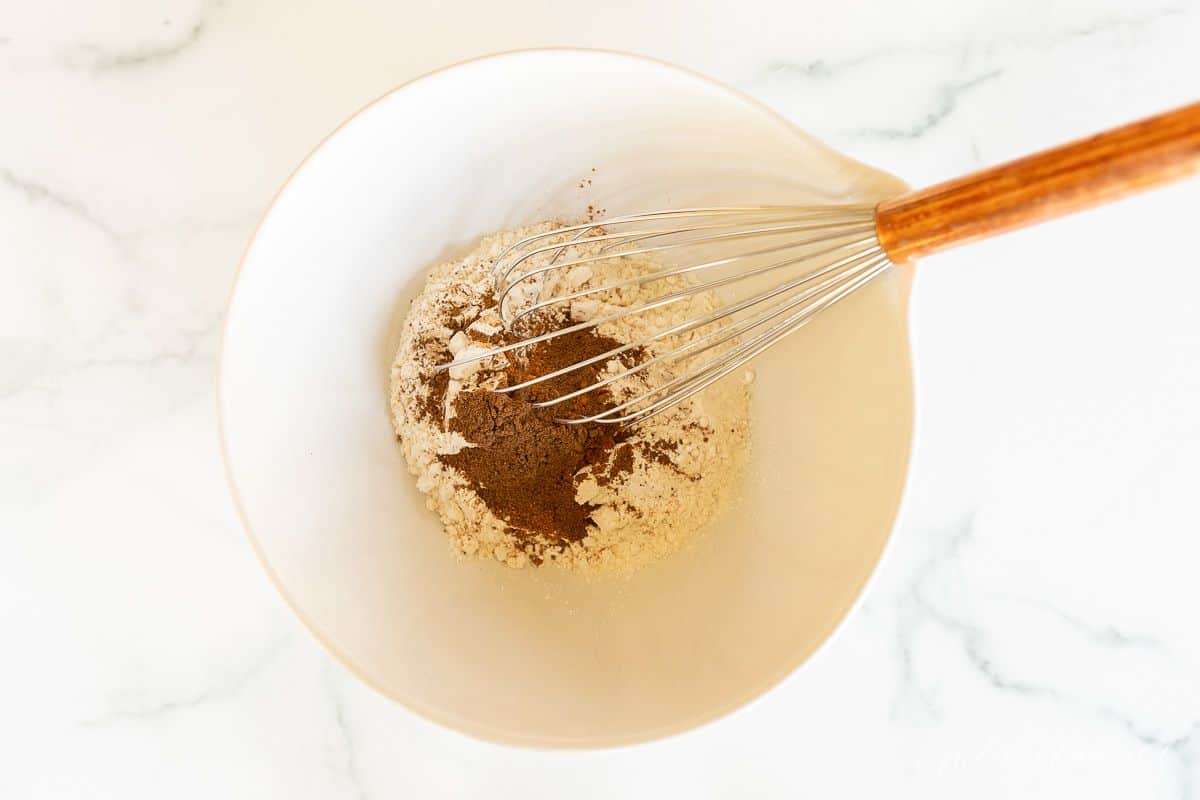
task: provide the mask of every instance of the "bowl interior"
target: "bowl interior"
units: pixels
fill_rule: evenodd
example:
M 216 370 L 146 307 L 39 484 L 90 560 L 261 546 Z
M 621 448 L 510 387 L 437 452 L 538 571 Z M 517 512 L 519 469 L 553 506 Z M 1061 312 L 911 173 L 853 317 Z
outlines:
M 587 582 L 552 569 L 514 571 L 495 563 L 456 560 L 413 484 L 391 430 L 386 393 L 388 366 L 405 308 L 432 263 L 467 251 L 482 234 L 552 217 L 577 218 L 590 206 L 612 213 L 689 205 L 871 200 L 902 189 L 897 180 L 835 154 L 755 103 L 693 74 L 643 59 L 589 51 L 533 51 L 477 60 L 428 76 L 385 96 L 342 127 L 305 162 L 278 197 L 248 250 L 228 315 L 220 370 L 220 413 L 229 474 L 244 521 L 271 576 L 298 614 L 339 658 L 377 689 L 438 721 L 482 737 L 529 744 L 573 746 L 625 743 L 681 730 L 734 708 L 780 680 L 825 640 L 852 605 L 882 552 L 899 502 L 911 435 L 911 390 L 906 327 L 907 277 L 895 269 L 758 360 L 754 393 L 754 451 L 741 502 L 683 552 L 622 581 Z

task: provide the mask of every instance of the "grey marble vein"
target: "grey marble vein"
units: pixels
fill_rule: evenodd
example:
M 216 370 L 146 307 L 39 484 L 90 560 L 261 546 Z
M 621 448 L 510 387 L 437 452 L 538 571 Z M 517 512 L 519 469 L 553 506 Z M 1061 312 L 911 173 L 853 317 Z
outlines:
M 936 101 L 933 107 L 922 115 L 916 122 L 906 126 L 875 128 L 858 128 L 847 133 L 850 137 L 889 139 L 915 139 L 920 138 L 943 122 L 954 113 L 964 95 L 976 88 L 998 78 L 1003 74 L 1003 70 L 998 68 L 959 83 L 944 85 L 938 89 Z
M 938 719 L 940 714 L 934 699 L 925 689 L 919 679 L 914 659 L 915 641 L 921 625 L 926 619 L 928 611 L 920 595 L 921 589 L 929 578 L 948 560 L 954 559 L 973 535 L 975 513 L 971 512 L 965 515 L 945 544 L 923 561 L 914 571 L 907 590 L 898 602 L 895 638 L 900 668 L 900 680 L 902 691 L 891 703 L 891 719 L 897 720 L 905 694 L 917 698 L 923 711 L 931 718 Z
M 793 75 L 821 81 L 834 79 L 882 60 L 900 59 L 915 56 L 940 56 L 960 50 L 959 45 L 952 48 L 936 45 L 925 46 L 890 46 L 873 49 L 856 56 L 841 58 L 818 58 L 807 61 L 796 61 L 785 59 L 772 59 L 749 83 L 754 84 L 774 75 Z
M 84 728 L 96 728 L 123 722 L 142 722 L 155 720 L 164 716 L 194 708 L 207 703 L 236 696 L 255 678 L 271 664 L 290 645 L 291 636 L 284 636 L 269 643 L 252 654 L 244 665 L 192 693 L 178 697 L 163 699 L 148 703 L 119 706 L 102 714 L 82 721 L 79 725 Z
M 183 215 L 152 224 L 120 230 L 94 211 L 81 199 L 39 180 L 6 167 L 0 166 L 0 189 L 4 187 L 22 196 L 31 204 L 44 203 L 72 216 L 101 233 L 127 255 L 132 255 L 130 242 L 161 234 L 170 235 L 225 232 L 247 235 L 262 217 L 261 211 L 255 210 L 235 215 L 207 218 L 189 215 Z
M 840 135 L 850 139 L 917 140 L 939 126 L 954 113 L 963 95 L 1000 77 L 1006 71 L 1006 54 L 1023 50 L 1050 51 L 1071 43 L 1113 33 L 1137 31 L 1160 24 L 1165 20 L 1185 14 L 1185 10 L 1171 6 L 1127 16 L 1105 16 L 1082 25 L 1053 30 L 1041 35 L 984 39 L 968 39 L 958 42 L 879 47 L 857 55 L 841 58 L 818 58 L 807 60 L 773 59 L 750 79 L 739 82 L 740 86 L 752 91 L 776 76 L 794 76 L 817 82 L 826 82 L 843 78 L 855 72 L 884 62 L 933 57 L 952 62 L 957 73 L 964 73 L 975 61 L 983 61 L 991 67 L 966 79 L 937 86 L 931 106 L 919 112 L 913 122 L 881 126 L 870 126 L 846 131 Z M 971 152 L 977 164 L 983 163 L 976 145 Z
M 984 645 L 986 635 L 984 631 L 964 620 L 957 619 L 938 610 L 933 604 L 925 602 L 923 606 L 937 623 L 959 635 L 967 661 L 991 688 L 1002 692 L 1013 693 L 1026 698 L 1051 701 L 1114 725 L 1140 744 L 1164 755 L 1174 762 L 1177 774 L 1178 796 L 1181 800 L 1194 800 L 1193 767 L 1195 763 L 1195 749 L 1200 729 L 1200 720 L 1194 722 L 1184 735 L 1172 737 L 1151 733 L 1132 716 L 1112 708 L 1095 705 L 1052 686 L 1014 678 L 1008 675 L 987 655 Z
M 1055 617 L 1070 627 L 1075 629 L 1091 641 L 1101 646 L 1130 647 L 1142 647 L 1160 651 L 1165 654 L 1169 652 L 1160 640 L 1146 635 L 1123 631 L 1112 625 L 1096 625 L 1054 608 L 1028 601 L 1029 605 Z
M 349 727 L 345 714 L 344 703 L 339 689 L 336 684 L 335 667 L 327 658 L 323 665 L 324 684 L 332 705 L 334 725 L 341 743 L 344 759 L 340 766 L 355 797 L 359 800 L 368 800 L 368 794 L 362 781 L 358 764 L 359 759 L 354 737 Z
M 914 645 L 913 640 L 919 621 L 910 613 L 900 611 L 895 633 L 895 640 L 900 670 L 899 680 L 903 690 L 892 702 L 890 708 L 890 717 L 894 722 L 899 719 L 904 695 L 910 695 L 916 698 L 925 714 L 934 719 L 941 717 L 932 698 L 919 682 L 913 654 Z
M 46 203 L 76 218 L 101 233 L 122 251 L 129 250 L 122 235 L 106 221 L 91 211 L 82 201 L 63 192 L 52 189 L 45 184 L 19 174 L 8 168 L 0 167 L 0 185 L 8 188 L 24 196 L 31 204 Z
M 1147 28 L 1168 19 L 1186 14 L 1184 9 L 1172 6 L 1128 16 L 1105 16 L 1082 25 L 1054 30 L 1038 35 L 969 40 L 958 42 L 879 47 L 854 56 L 839 58 L 817 58 L 805 61 L 777 58 L 770 61 L 749 82 L 756 83 L 772 75 L 795 75 L 814 80 L 828 80 L 842 77 L 846 74 L 879 62 L 925 56 L 946 57 L 965 63 L 972 50 L 978 47 L 993 56 L 998 51 L 1027 49 L 1038 50 L 1051 50 L 1076 41 L 1113 33 Z
M 1164 753 L 1174 762 L 1177 774 L 1177 797 L 1181 800 L 1196 800 L 1194 775 L 1196 763 L 1196 750 L 1200 742 L 1200 720 L 1192 725 L 1186 734 L 1173 738 L 1159 737 L 1141 730 L 1134 721 L 1116 712 L 1101 709 L 1097 712 L 1101 718 L 1116 724 L 1130 736 L 1148 748 Z
M 80 42 L 66 49 L 58 59 L 60 64 L 69 68 L 84 69 L 96 74 L 126 71 L 162 65 L 175 59 L 199 42 L 208 29 L 210 14 L 220 6 L 219 2 L 202 3 L 195 19 L 183 28 L 182 32 L 165 42 L 124 47 L 113 47 L 91 42 Z
M 1057 690 L 1051 687 L 1009 677 L 997 666 L 984 648 L 985 633 L 982 629 L 971 624 L 966 620 L 960 619 L 943 612 L 933 603 L 926 599 L 918 588 L 915 595 L 918 603 L 930 619 L 942 627 L 957 634 L 962 642 L 964 654 L 972 667 L 995 689 L 1016 693 L 1027 696 L 1042 696 L 1058 700 L 1062 697 Z
M 201 352 L 202 344 L 216 337 L 225 315 L 218 312 L 201 325 L 193 328 L 176 328 L 171 332 L 182 336 L 184 340 L 180 348 L 163 348 L 144 356 L 83 356 L 52 366 L 54 360 L 48 355 L 42 358 L 46 367 L 31 374 L 12 373 L 9 380 L 0 381 L 0 403 L 40 388 L 52 393 L 67 377 L 88 371 L 115 368 L 154 368 L 166 365 L 196 365 L 208 369 L 215 360 L 215 355 Z M 109 330 L 98 334 L 92 342 L 94 348 L 106 340 L 118 320 L 114 319 Z
M 969 139 L 969 144 L 972 160 L 976 167 L 981 167 L 985 165 L 985 163 L 977 136 L 971 136 Z
M 1182 7 L 1168 6 L 1140 14 L 1127 16 L 1107 16 L 1079 26 L 1064 29 L 1054 33 L 1048 38 L 1037 38 L 1032 41 L 1040 42 L 1042 47 L 1055 47 L 1079 39 L 1086 39 L 1110 33 L 1134 30 L 1148 27 L 1167 19 L 1188 13 Z
M 95 74 L 161 64 L 175 58 L 198 41 L 205 30 L 205 24 L 202 20 L 196 22 L 188 28 L 182 36 L 175 41 L 159 45 L 144 45 L 125 50 L 111 50 L 92 44 L 79 45 L 76 49 L 76 54 L 84 56 L 90 63 L 91 69 Z
M 1196 750 L 1200 743 L 1200 720 L 1193 720 L 1185 733 L 1175 736 L 1154 732 L 1132 713 L 1089 701 L 1055 685 L 1016 677 L 997 664 L 988 649 L 986 628 L 947 611 L 929 597 L 928 585 L 940 570 L 959 557 L 973 535 L 973 522 L 969 517 L 944 547 L 934 554 L 914 572 L 909 598 L 919 609 L 924 618 L 957 637 L 968 665 L 994 690 L 1036 700 L 1052 702 L 1113 725 L 1139 743 L 1171 759 L 1177 772 L 1178 797 L 1182 800 L 1195 798 L 1194 773 Z M 1157 641 L 1149 637 L 1126 633 L 1110 626 L 1096 627 L 1056 610 L 1052 614 L 1093 643 L 1106 647 L 1163 649 Z M 906 677 L 905 686 L 920 693 L 919 676 L 913 671 Z M 906 669 L 912 670 L 912 650 L 915 645 L 910 641 L 903 645 Z M 910 622 L 902 636 L 912 638 L 917 624 Z

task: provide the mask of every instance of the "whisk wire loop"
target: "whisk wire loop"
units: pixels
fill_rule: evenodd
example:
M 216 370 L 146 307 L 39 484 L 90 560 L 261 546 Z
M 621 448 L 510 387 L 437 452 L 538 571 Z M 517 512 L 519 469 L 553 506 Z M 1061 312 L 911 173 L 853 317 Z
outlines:
M 511 244 L 497 257 L 492 272 L 501 319 L 513 331 L 531 317 L 556 313 L 567 324 L 483 351 L 469 351 L 439 369 L 490 359 L 562 336 L 599 327 L 700 296 L 750 287 L 749 295 L 714 307 L 708 303 L 696 317 L 674 322 L 604 352 L 495 391 L 516 392 L 596 364 L 609 364 L 592 383 L 534 403 L 547 409 L 603 388 L 614 390 L 614 405 L 597 414 L 560 419 L 565 423 L 638 424 L 690 398 L 725 377 L 886 271 L 892 264 L 877 238 L 873 205 L 743 206 L 685 208 L 613 217 L 544 231 Z M 661 283 L 662 293 L 628 306 L 608 301 L 628 289 Z M 646 257 L 663 265 L 634 274 L 604 271 L 615 264 L 646 263 Z M 752 285 L 777 273 L 783 278 L 764 289 Z M 646 356 L 628 362 L 620 357 L 632 351 Z M 637 383 L 620 382 L 639 375 Z M 586 314 L 580 304 L 591 304 Z

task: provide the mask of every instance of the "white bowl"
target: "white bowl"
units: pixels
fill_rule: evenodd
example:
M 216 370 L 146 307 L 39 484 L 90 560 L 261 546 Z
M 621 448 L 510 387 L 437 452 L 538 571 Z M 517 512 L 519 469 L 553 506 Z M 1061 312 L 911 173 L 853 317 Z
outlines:
M 469 249 L 480 235 L 553 217 L 578 218 L 589 205 L 615 213 L 688 205 L 876 199 L 901 190 L 898 180 L 839 156 L 750 99 L 693 73 L 638 57 L 596 51 L 540 50 L 483 58 L 442 70 L 396 89 L 354 116 L 316 149 L 282 188 L 247 250 L 228 312 L 219 369 L 219 413 L 229 480 L 242 519 L 269 575 L 296 613 L 332 653 L 370 685 L 433 720 L 483 738 L 541 746 L 611 745 L 661 736 L 707 721 L 757 696 L 797 667 L 832 633 L 862 590 L 887 541 L 901 495 L 911 438 L 912 404 L 906 323 L 908 277 L 895 269 L 757 361 L 754 407 L 755 442 L 743 502 L 684 551 L 621 582 L 587 582 L 555 569 L 512 570 L 495 562 L 457 561 L 409 476 L 390 425 L 385 386 L 398 325 L 428 266 Z

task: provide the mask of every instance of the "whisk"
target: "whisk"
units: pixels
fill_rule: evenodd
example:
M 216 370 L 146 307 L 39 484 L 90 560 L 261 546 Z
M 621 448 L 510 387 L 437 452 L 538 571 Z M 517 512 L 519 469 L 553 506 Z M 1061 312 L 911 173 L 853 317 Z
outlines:
M 571 365 L 495 391 L 513 392 L 663 341 L 680 344 L 579 388 L 534 404 L 548 408 L 656 366 L 672 368 L 654 373 L 671 376 L 595 415 L 562 418 L 562 423 L 638 424 L 703 391 L 899 263 L 1106 202 L 1181 177 L 1200 168 L 1200 102 L 1021 159 L 871 205 L 784 206 L 774 205 L 675 209 L 612 217 L 544 232 L 515 242 L 497 258 L 493 273 L 501 316 L 510 328 L 528 315 L 656 281 L 667 288 L 653 299 L 455 360 L 443 368 L 485 359 L 729 287 L 751 287 L 742 298 Z M 546 278 L 590 267 L 617 256 L 644 256 L 662 261 L 661 269 L 597 285 Z M 571 244 L 587 241 L 588 254 L 572 253 Z

